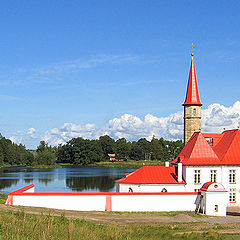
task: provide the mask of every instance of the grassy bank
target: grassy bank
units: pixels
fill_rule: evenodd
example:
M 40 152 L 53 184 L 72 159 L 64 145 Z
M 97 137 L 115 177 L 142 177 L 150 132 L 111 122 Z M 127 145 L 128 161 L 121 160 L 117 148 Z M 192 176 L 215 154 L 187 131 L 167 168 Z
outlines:
M 163 166 L 164 164 L 163 162 L 157 161 L 147 161 L 141 160 L 139 161 L 129 160 L 125 162 L 97 162 L 93 164 L 87 165 L 89 166 L 100 167 L 117 168 L 139 168 L 143 166 Z
M 192 239 L 190 240 L 222 239 L 226 240 L 231 239 L 239 239 L 239 234 L 222 234 L 217 232 L 218 227 L 213 231 L 211 227 L 202 229 L 201 231 L 193 233 L 192 231 L 192 227 L 198 225 L 200 228 L 200 223 L 195 223 L 183 224 L 179 223 L 156 226 L 123 226 L 105 225 L 92 223 L 83 219 L 79 220 L 68 219 L 63 215 L 59 217 L 27 214 L 23 212 L 16 212 L 0 210 L 0 239 L 26 239 L 33 240 L 40 239 L 42 240 L 47 239 L 60 239 L 79 240 L 83 239 L 85 240 L 90 239 L 95 240 L 99 239 L 124 240 L 131 239 L 135 240 L 148 239 L 148 240 L 155 239 L 162 239 L 166 240 L 175 239 Z M 220 226 L 219 229 L 223 229 Z
M 111 162 L 107 161 L 103 162 L 96 162 L 92 164 L 86 165 L 85 167 L 98 167 L 117 168 L 139 168 L 143 166 L 163 166 L 164 164 L 164 162 L 156 161 L 147 161 L 141 160 L 137 161 L 131 160 L 129 160 L 125 162 Z M 50 165 L 39 165 L 25 166 L 28 168 L 32 168 L 47 169 L 54 168 L 71 167 L 71 166 L 78 167 L 82 167 L 84 166 L 78 165 L 80 166 L 69 164 L 64 164 L 58 163 L 60 164 Z M 3 165 L 5 166 L 0 166 L 0 168 L 7 167 L 19 167 L 19 165 Z

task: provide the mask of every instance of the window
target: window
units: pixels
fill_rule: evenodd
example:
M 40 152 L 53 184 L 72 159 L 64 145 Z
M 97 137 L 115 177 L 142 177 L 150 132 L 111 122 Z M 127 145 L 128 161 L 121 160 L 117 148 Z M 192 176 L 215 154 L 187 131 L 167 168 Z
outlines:
M 129 192 L 133 192 L 132 188 L 129 188 Z
M 200 170 L 194 170 L 194 183 L 201 183 L 201 179 L 200 177 L 201 171 Z
M 213 182 L 217 182 L 217 170 L 210 170 L 210 181 Z
M 218 212 L 218 205 L 215 205 L 215 212 Z
M 229 170 L 229 183 L 236 183 L 236 170 Z
M 214 145 L 213 142 L 213 138 L 205 138 L 211 147 L 212 146 Z
M 197 111 L 194 107 L 193 112 L 193 114 L 196 115 Z
M 229 202 L 235 203 L 236 201 L 236 189 L 235 188 L 231 188 L 229 192 Z

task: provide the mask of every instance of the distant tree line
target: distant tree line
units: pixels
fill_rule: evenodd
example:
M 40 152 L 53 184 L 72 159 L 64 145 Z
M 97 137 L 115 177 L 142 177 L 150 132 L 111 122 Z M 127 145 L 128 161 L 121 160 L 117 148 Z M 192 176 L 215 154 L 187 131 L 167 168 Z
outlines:
M 183 148 L 183 143 L 181 140 L 175 141 L 167 141 L 162 138 L 158 139 L 154 137 L 149 141 L 144 138 L 142 138 L 137 141 L 130 142 L 123 138 L 116 140 L 106 135 L 101 137 L 97 140 L 92 140 L 84 139 L 80 137 L 69 140 L 66 144 L 55 147 L 47 146 L 49 145 L 42 140 L 36 150 L 27 150 L 24 145 L 20 144 L 18 145 L 11 142 L 10 140 L 0 136 L 0 166 L 5 165 L 29 165 L 27 166 L 36 165 L 54 165 L 57 163 L 67 163 L 77 165 L 87 165 L 96 162 L 109 160 L 108 154 L 115 154 L 117 159 L 130 160 L 145 160 L 168 161 L 175 158 Z
M 27 150 L 24 145 L 20 144 L 18 145 L 14 143 L 10 140 L 0 136 L 0 166 L 9 165 L 25 165 L 29 166 L 34 165 L 52 165 L 56 164 L 57 156 L 57 148 L 53 148 L 48 146 L 44 141 L 41 141 L 39 146 L 38 146 L 37 150 Z
M 183 143 L 181 140 L 175 141 L 167 141 L 162 138 L 158 139 L 154 137 L 149 141 L 144 138 L 142 138 L 137 141 L 130 142 L 123 138 L 116 140 L 106 135 L 101 137 L 97 140 L 89 140 L 81 138 L 74 138 L 69 141 L 64 145 L 58 146 L 57 153 L 57 161 L 61 163 L 68 163 L 80 165 L 85 165 L 90 164 L 96 162 L 105 161 L 109 159 L 108 154 L 116 154 L 116 159 L 137 160 L 147 160 L 168 161 L 173 159 L 179 154 L 183 147 Z

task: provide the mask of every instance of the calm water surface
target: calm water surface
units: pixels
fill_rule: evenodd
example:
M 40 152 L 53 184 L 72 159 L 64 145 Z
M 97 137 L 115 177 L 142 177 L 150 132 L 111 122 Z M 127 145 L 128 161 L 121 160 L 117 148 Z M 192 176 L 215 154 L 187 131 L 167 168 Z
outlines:
M 0 192 L 7 193 L 14 191 L 31 183 L 35 184 L 35 191 L 38 192 L 112 192 L 116 191 L 115 180 L 121 178 L 127 173 L 134 171 L 135 169 L 106 168 L 85 167 L 77 168 L 72 167 L 68 167 L 53 169 L 39 169 L 35 168 L 31 169 L 23 167 L 12 167 L 8 168 L 0 168 Z

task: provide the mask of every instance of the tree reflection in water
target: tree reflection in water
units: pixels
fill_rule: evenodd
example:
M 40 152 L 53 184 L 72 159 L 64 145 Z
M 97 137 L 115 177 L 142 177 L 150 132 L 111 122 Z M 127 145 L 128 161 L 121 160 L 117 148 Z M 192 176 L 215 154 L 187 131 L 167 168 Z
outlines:
M 17 184 L 19 180 L 17 179 L 0 179 L 0 190 L 4 189 L 5 188 L 11 187 L 12 185 L 16 185 Z
M 108 191 L 113 188 L 114 188 L 115 184 L 115 178 L 111 176 L 93 176 L 89 177 L 67 177 L 66 180 L 66 186 L 74 191 L 84 191 L 88 190 L 97 189 L 100 191 Z

